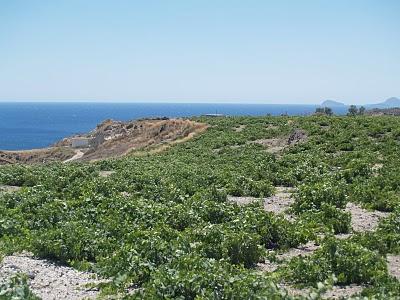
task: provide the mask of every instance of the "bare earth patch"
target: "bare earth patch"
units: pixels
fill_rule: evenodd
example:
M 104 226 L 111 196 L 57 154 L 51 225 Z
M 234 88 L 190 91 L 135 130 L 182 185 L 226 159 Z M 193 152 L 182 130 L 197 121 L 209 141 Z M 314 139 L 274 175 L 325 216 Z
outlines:
M 99 293 L 98 289 L 91 287 L 87 287 L 88 284 L 94 285 L 101 282 L 94 274 L 86 272 L 81 272 L 69 267 L 57 265 L 49 261 L 34 258 L 31 254 L 26 253 L 17 255 L 5 256 L 0 266 L 0 281 L 4 281 L 11 276 L 18 273 L 25 273 L 29 278 L 28 282 L 30 288 L 34 294 L 40 297 L 44 300 L 63 299 L 69 300 L 86 299 L 95 299 Z
M 303 130 L 296 129 L 296 130 L 292 132 L 289 136 L 285 136 L 277 138 L 261 139 L 260 139 L 250 142 L 253 143 L 259 144 L 267 148 L 266 151 L 270 153 L 277 153 L 285 149 L 286 147 L 293 146 L 300 143 L 306 142 L 308 139 L 308 137 L 305 131 Z
M 228 201 L 234 202 L 239 205 L 246 205 L 257 201 L 261 199 L 260 198 L 250 197 L 242 196 L 244 197 L 233 196 L 229 196 L 228 194 Z
M 338 299 L 345 298 L 345 299 L 361 292 L 364 288 L 364 286 L 353 284 L 352 285 L 344 286 L 333 286 L 333 288 L 325 293 L 323 296 L 324 299 Z
M 79 158 L 83 157 L 84 153 L 83 151 L 79 149 L 75 149 L 75 155 L 68 159 L 63 162 L 65 163 L 70 162 L 76 160 L 81 159 Z
M 18 186 L 1 185 L 0 185 L 0 193 L 5 192 L 13 192 L 17 191 L 22 188 Z
M 364 286 L 352 284 L 353 285 L 343 286 L 333 286 L 332 288 L 322 295 L 322 299 L 346 299 L 359 293 L 364 289 Z M 301 296 L 305 297 L 306 296 L 311 292 L 311 288 L 304 288 L 302 289 L 296 288 L 287 284 L 282 284 L 279 286 L 287 290 L 289 295 L 294 296 Z
M 267 148 L 266 151 L 270 153 L 275 153 L 279 152 L 283 150 L 287 144 L 287 139 L 285 138 L 271 138 L 269 139 L 262 139 L 256 140 L 251 143 L 254 143 L 259 144 Z
M 246 127 L 246 125 L 239 125 L 241 126 L 237 127 L 234 128 L 235 132 L 239 132 L 243 131 Z
M 279 266 L 279 264 L 266 260 L 265 262 L 259 263 L 257 265 L 257 269 L 263 272 L 274 272 Z
M 374 164 L 372 167 L 372 175 L 375 177 L 379 175 L 379 170 L 383 168 L 384 165 L 380 163 L 376 163 L 378 164 Z
M 99 174 L 100 177 L 108 177 L 115 173 L 115 171 L 100 171 Z
M 400 280 L 400 255 L 389 255 L 391 254 L 387 255 L 388 268 L 389 274 L 395 277 L 399 280 Z
M 340 240 L 344 240 L 349 238 L 353 236 L 353 234 L 349 233 L 343 233 L 339 234 L 336 234 L 335 237 L 336 238 Z
M 378 225 L 381 218 L 388 217 L 389 213 L 377 211 L 369 211 L 364 209 L 360 206 L 356 204 L 348 202 L 346 206 L 346 211 L 351 213 L 351 224 L 353 231 L 358 232 L 371 231 L 375 229 Z
M 73 149 L 62 147 L 49 147 L 49 148 L 26 150 L 12 151 L 4 151 L 0 150 L 0 165 L 3 165 L 19 163 L 30 164 L 47 163 L 55 161 L 64 161 L 74 156 L 75 152 Z
M 264 208 L 266 211 L 273 212 L 278 214 L 283 213 L 293 204 L 294 200 L 291 196 L 294 191 L 294 189 L 289 187 L 276 187 L 276 191 L 277 190 L 276 194 L 270 197 L 264 198 Z
M 312 254 L 313 254 L 313 252 L 319 248 L 320 248 L 320 246 L 315 244 L 315 242 L 311 241 L 309 241 L 309 242 L 303 245 L 297 246 L 299 247 L 289 249 L 289 251 L 282 253 L 278 254 L 277 257 L 280 260 L 287 261 L 295 257 L 301 256 L 302 257 L 308 256 Z
M 275 130 L 280 128 L 280 126 L 272 124 L 267 124 L 269 125 L 265 127 L 270 130 Z
M 268 197 L 262 199 L 265 211 L 272 212 L 277 214 L 281 214 L 285 212 L 291 205 L 294 201 L 291 196 L 294 191 L 294 188 L 289 187 L 278 186 L 276 189 L 276 194 L 272 196 Z M 228 196 L 228 200 L 236 203 L 239 205 L 246 205 L 261 200 L 260 198 L 250 197 L 243 196 L 245 197 Z

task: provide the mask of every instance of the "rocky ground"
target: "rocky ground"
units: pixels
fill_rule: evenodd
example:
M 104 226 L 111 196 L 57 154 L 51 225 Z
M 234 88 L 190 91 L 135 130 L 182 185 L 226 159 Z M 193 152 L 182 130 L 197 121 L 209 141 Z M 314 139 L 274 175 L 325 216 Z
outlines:
M 52 146 L 47 148 L 19 151 L 0 151 L 0 165 L 5 164 L 13 164 L 17 163 L 30 164 L 46 163 L 54 161 L 58 161 L 69 162 L 79 160 L 96 160 L 122 156 L 127 154 L 134 150 L 149 149 L 153 149 L 159 147 L 165 147 L 165 145 L 181 140 L 186 140 L 203 131 L 208 127 L 205 124 L 183 119 L 154 118 L 156 119 L 146 119 L 123 122 L 121 121 L 107 120 L 101 123 L 92 131 L 88 133 L 65 138 Z M 71 148 L 72 140 L 78 138 L 88 140 L 88 145 L 81 149 Z
M 3 282 L 13 275 L 18 273 L 27 274 L 29 286 L 33 293 L 44 300 L 55 300 L 63 299 L 67 300 L 90 299 L 95 299 L 99 294 L 99 289 L 95 286 L 101 282 L 93 273 L 81 272 L 69 267 L 58 265 L 49 261 L 35 258 L 29 252 L 15 255 L 6 256 L 0 264 L 0 282 Z
M 266 211 L 272 212 L 283 216 L 292 221 L 294 217 L 289 214 L 289 208 L 295 201 L 292 196 L 296 189 L 285 187 L 276 187 L 276 191 L 275 195 L 261 199 L 252 197 L 238 197 L 228 196 L 228 200 L 236 203 L 239 205 L 245 205 L 257 201 L 261 201 Z M 372 231 L 376 229 L 381 219 L 388 217 L 389 213 L 377 211 L 370 211 L 363 208 L 357 204 L 349 202 L 346 206 L 345 211 L 351 213 L 351 224 L 353 232 L 359 232 Z M 257 267 L 261 272 L 273 272 L 279 267 L 280 263 L 285 263 L 294 257 L 301 256 L 309 256 L 320 247 L 315 242 L 311 241 L 306 244 L 290 249 L 285 252 L 276 254 L 277 262 L 273 262 L 266 259 L 264 263 L 259 263 Z M 335 286 L 324 295 L 324 298 L 331 298 L 336 299 L 349 297 L 362 291 L 366 287 L 359 285 L 352 285 L 346 286 Z M 400 255 L 388 255 L 387 258 L 389 273 L 400 280 Z M 305 295 L 310 291 L 307 289 L 298 289 L 288 285 L 284 285 L 291 295 Z M 353 233 L 335 235 L 339 239 L 345 239 L 351 237 Z
M 47 163 L 55 161 L 64 161 L 73 157 L 75 153 L 73 149 L 65 147 L 48 147 L 50 148 L 28 150 L 18 151 L 0 151 L 0 165 L 14 164 L 19 163 L 28 164 L 43 163 Z

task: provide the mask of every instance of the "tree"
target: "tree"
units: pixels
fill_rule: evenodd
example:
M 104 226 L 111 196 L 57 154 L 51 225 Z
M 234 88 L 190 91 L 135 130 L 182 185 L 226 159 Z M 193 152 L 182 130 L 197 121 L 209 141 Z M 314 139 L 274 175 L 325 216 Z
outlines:
M 348 110 L 348 115 L 350 116 L 354 116 L 358 114 L 358 110 L 357 106 L 353 105 L 351 105 Z
M 329 115 L 329 116 L 333 115 L 333 112 L 331 108 L 329 107 L 317 107 L 315 113 L 316 114 L 323 115 L 321 114 Z
M 362 105 L 359 109 L 359 115 L 364 115 L 366 108 L 363 106 Z
M 333 115 L 333 110 L 329 107 L 325 107 L 324 110 L 325 114 L 330 116 Z

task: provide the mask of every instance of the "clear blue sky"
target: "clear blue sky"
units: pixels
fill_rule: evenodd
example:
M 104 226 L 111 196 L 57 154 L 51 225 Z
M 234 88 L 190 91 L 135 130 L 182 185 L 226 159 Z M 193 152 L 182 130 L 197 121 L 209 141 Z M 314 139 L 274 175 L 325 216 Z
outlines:
M 400 0 L 350 0 L 291 1 L 180 0 L 105 1 L 97 0 L 0 0 L 0 101 L 40 100 L 45 101 L 125 101 L 214 102 L 317 103 L 328 98 L 349 103 L 373 103 L 392 96 L 400 96 Z

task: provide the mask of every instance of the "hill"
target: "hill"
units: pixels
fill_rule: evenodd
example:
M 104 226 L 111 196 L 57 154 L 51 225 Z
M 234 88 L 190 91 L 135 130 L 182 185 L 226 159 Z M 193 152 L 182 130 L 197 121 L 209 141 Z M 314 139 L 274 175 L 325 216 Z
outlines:
M 162 132 L 180 132 L 186 126 L 184 121 L 205 125 L 207 129 L 195 137 L 172 145 L 166 150 L 88 162 L 0 166 L 0 296 L 19 283 L 13 278 L 14 285 L 2 285 L 14 273 L 24 273 L 33 292 L 45 299 L 94 299 L 90 292 L 100 290 L 111 299 L 271 299 L 283 300 L 349 298 L 360 293 L 368 299 L 397 299 L 400 294 L 400 210 L 399 206 L 400 174 L 400 118 L 360 116 L 356 118 L 343 116 L 265 117 L 204 117 L 181 121 Z M 106 140 L 132 129 L 130 124 L 108 121 L 99 125 L 93 133 L 103 133 Z M 148 137 L 158 138 L 151 133 L 159 131 L 168 120 L 141 120 L 131 125 L 148 127 Z M 324 280 L 335 285 L 321 298 L 311 287 L 318 287 L 322 293 Z M 96 272 L 103 281 L 87 283 L 95 277 L 72 268 Z M 57 295 L 49 298 L 49 290 Z M 4 298 L 0 299 L 20 299 L 24 297 Z M 30 256 L 23 250 L 33 252 Z
M 374 108 L 389 108 L 400 107 L 400 99 L 395 97 L 390 97 L 392 98 L 389 98 L 383 102 L 375 104 L 367 105 L 367 107 Z
M 84 160 L 88 161 L 122 156 L 134 151 L 146 149 L 157 149 L 177 142 L 184 141 L 205 130 L 207 126 L 204 124 L 182 119 L 154 118 L 156 119 L 144 119 L 124 122 L 111 120 L 107 120 L 98 125 L 95 129 L 86 134 L 68 137 L 48 148 L 27 150 L 23 151 L 0 151 L 0 164 L 7 164 L 22 163 L 26 164 L 45 163 L 60 161 L 68 162 L 69 161 Z
M 330 107 L 345 106 L 345 104 L 341 102 L 339 102 L 332 100 L 326 100 L 321 103 L 321 106 L 326 107 Z

